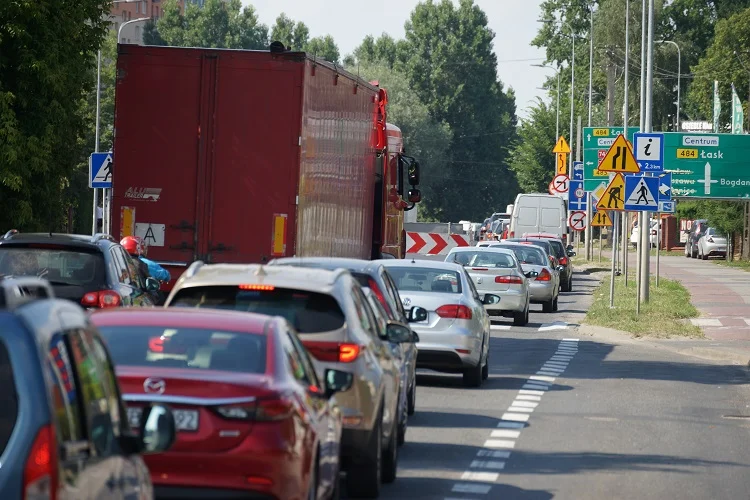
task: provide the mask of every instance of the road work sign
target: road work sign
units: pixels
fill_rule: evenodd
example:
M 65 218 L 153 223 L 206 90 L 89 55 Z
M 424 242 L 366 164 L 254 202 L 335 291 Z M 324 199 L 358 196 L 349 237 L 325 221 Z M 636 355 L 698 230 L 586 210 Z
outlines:
M 625 210 L 625 183 L 624 176 L 618 172 L 608 184 L 604 192 L 600 198 L 596 206 L 597 210 L 610 210 L 621 211 Z

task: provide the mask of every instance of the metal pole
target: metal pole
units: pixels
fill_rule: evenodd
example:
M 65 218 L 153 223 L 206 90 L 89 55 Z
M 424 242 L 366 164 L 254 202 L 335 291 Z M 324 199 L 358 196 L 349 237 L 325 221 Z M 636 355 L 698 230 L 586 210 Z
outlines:
M 615 270 L 616 264 L 615 251 L 617 245 L 613 244 L 612 249 L 612 255 L 610 283 L 610 299 L 609 304 L 610 308 L 614 308 L 614 301 L 615 279 Z M 613 230 L 613 242 L 617 241 L 617 229 L 619 222 L 619 213 L 614 211 Z
M 99 50 L 97 54 L 97 77 L 96 100 L 95 127 L 95 141 L 94 152 L 99 152 L 100 134 L 100 101 L 101 79 L 101 50 Z M 98 189 L 94 188 L 93 197 L 93 216 L 92 235 L 96 234 L 97 230 Z
M 558 66 L 557 73 L 557 93 L 556 91 L 557 96 L 556 113 L 556 129 L 555 140 L 559 139 L 560 134 L 559 133 L 560 111 L 560 78 L 561 74 Z
M 603 241 L 602 243 L 603 232 L 600 227 L 599 236 L 599 263 L 603 262 L 602 261 L 602 247 Z
M 642 0 L 641 41 L 641 55 L 640 64 L 641 68 L 640 81 L 640 131 L 645 132 L 645 104 L 646 82 L 646 54 L 647 32 L 646 26 L 647 22 L 647 0 Z
M 590 246 L 589 244 L 591 237 L 591 226 L 593 210 L 593 198 L 591 192 L 586 191 L 586 196 L 587 200 L 586 211 L 586 216 L 587 224 L 584 231 L 584 237 L 585 257 L 588 262 L 591 258 Z
M 660 258 L 661 236 L 661 221 L 662 223 L 661 215 L 658 211 L 656 214 L 657 220 L 657 226 L 656 249 L 656 256 L 655 271 L 656 275 L 655 280 L 655 285 L 658 289 L 659 283 L 659 270 Z
M 622 235 L 622 272 L 624 276 L 624 284 L 627 288 L 628 282 L 628 258 L 629 246 L 628 248 L 629 241 L 628 212 L 623 212 L 623 216 L 621 217 Z
M 594 46 L 593 15 L 593 5 L 590 10 L 590 43 L 589 66 L 589 77 L 588 100 L 588 127 L 592 127 L 592 99 L 593 93 L 592 89 L 593 83 L 593 56 L 594 52 L 593 50 Z
M 571 143 L 573 142 L 574 124 L 574 87 L 575 79 L 574 81 L 575 65 L 575 34 L 573 31 L 572 26 L 568 25 L 571 33 L 572 47 L 571 77 L 570 111 L 570 137 Z M 570 159 L 569 164 L 572 166 L 574 159 L 573 152 L 573 148 L 571 148 Z
M 625 5 L 625 47 L 624 70 L 624 101 L 623 124 L 623 133 L 628 140 L 629 110 L 629 51 L 630 7 L 630 0 L 626 0 Z M 627 260 L 628 254 L 626 230 L 623 225 L 621 231 L 624 237 L 622 239 L 623 271 L 625 274 L 625 283 L 627 287 Z M 624 214 L 622 218 L 624 224 L 627 218 Z M 613 245 L 615 244 L 615 240 L 613 240 Z
M 645 121 L 644 119 L 645 132 L 652 132 L 653 98 L 653 57 L 654 35 L 654 19 L 655 15 L 654 8 L 654 0 L 648 0 L 648 30 L 647 53 L 646 85 L 645 108 Z M 644 212 L 645 225 L 641 228 L 644 243 L 641 249 L 641 258 L 642 262 L 640 287 L 642 300 L 646 303 L 649 301 L 649 296 L 650 280 L 649 276 L 650 270 L 650 228 L 648 212 Z

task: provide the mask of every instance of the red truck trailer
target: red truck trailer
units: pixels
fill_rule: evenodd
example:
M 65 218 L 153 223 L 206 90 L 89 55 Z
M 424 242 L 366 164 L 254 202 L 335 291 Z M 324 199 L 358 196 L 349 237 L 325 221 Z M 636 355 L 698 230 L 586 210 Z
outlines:
M 192 261 L 241 263 L 266 261 L 281 256 L 336 256 L 369 259 L 381 257 L 385 252 L 401 259 L 404 255 L 405 236 L 397 219 L 419 200 L 417 162 L 399 152 L 389 154 L 386 124 L 387 92 L 328 63 L 272 44 L 270 51 L 252 51 L 119 45 L 116 90 L 112 213 L 111 230 L 118 237 L 139 236 L 148 247 L 148 257 L 170 269 L 174 281 Z

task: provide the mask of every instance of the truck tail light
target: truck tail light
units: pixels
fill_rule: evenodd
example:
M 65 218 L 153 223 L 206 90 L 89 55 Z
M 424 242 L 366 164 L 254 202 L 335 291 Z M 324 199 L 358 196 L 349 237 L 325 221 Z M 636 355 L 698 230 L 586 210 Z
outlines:
M 58 487 L 56 445 L 56 438 L 53 425 L 48 425 L 41 428 L 37 434 L 26 461 L 23 476 L 23 500 L 56 500 Z
M 335 362 L 350 363 L 355 361 L 364 349 L 364 347 L 357 344 L 349 343 L 325 342 L 313 341 L 303 342 L 303 343 L 310 353 L 317 359 L 324 362 Z
M 122 299 L 118 293 L 112 290 L 104 290 L 96 292 L 89 292 L 85 294 L 81 301 L 81 305 L 85 307 L 106 308 L 119 307 L 122 303 Z
M 472 314 L 471 309 L 464 305 L 457 305 L 451 304 L 449 305 L 444 305 L 438 308 L 435 312 L 442 318 L 467 319 L 472 319 Z
M 545 268 L 546 269 L 542 269 L 542 272 L 536 277 L 536 281 L 550 281 L 552 277 L 550 272 Z
M 517 276 L 496 276 L 495 279 L 495 283 L 504 284 L 522 284 L 523 282 L 521 278 Z

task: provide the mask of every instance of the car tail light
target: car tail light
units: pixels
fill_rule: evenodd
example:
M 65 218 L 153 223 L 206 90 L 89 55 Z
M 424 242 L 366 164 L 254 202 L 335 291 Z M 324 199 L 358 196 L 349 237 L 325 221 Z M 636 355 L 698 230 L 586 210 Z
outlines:
M 357 344 L 330 342 L 320 342 L 312 341 L 303 343 L 308 350 L 317 360 L 325 362 L 335 362 L 350 363 L 355 361 L 364 348 L 364 347 Z
M 438 308 L 436 312 L 440 317 L 444 318 L 467 319 L 472 319 L 472 314 L 471 309 L 464 305 L 444 305 Z
M 386 311 L 390 313 L 390 308 L 387 303 L 383 294 L 378 285 L 372 278 L 368 278 L 368 286 L 375 295 L 377 299 L 386 310 Z
M 552 277 L 550 272 L 546 269 L 542 269 L 542 272 L 536 277 L 536 281 L 550 281 Z
M 496 276 L 495 279 L 495 283 L 504 284 L 522 284 L 523 282 L 521 278 L 517 276 Z
M 248 405 L 235 405 L 219 406 L 215 408 L 215 412 L 227 420 L 248 421 L 271 421 L 287 419 L 294 411 L 294 402 L 283 396 L 268 399 L 258 400 L 256 404 Z
M 252 284 L 241 284 L 237 287 L 241 290 L 256 291 L 272 291 L 276 288 L 272 285 Z
M 489 269 L 490 268 L 482 267 L 473 267 L 472 270 L 477 271 L 488 271 Z
M 655 230 L 651 230 L 651 235 L 656 235 L 657 233 L 657 231 Z
M 30 451 L 25 464 L 23 478 L 23 500 L 57 500 L 57 480 L 56 436 L 52 425 L 48 425 L 41 428 L 37 434 Z
M 515 236 L 515 232 L 513 231 L 512 231 L 509 233 L 509 237 L 512 238 L 516 237 Z
M 88 307 L 103 308 L 119 307 L 122 302 L 120 295 L 116 292 L 112 290 L 104 290 L 96 292 L 90 292 L 85 294 L 81 301 L 81 305 Z
M 564 266 L 568 264 L 568 258 L 566 257 L 561 257 L 559 260 L 560 265 L 562 265 Z
M 215 408 L 215 411 L 224 418 L 230 420 L 243 420 L 250 421 L 255 419 L 256 409 L 255 405 L 234 405 L 232 406 L 220 406 Z

